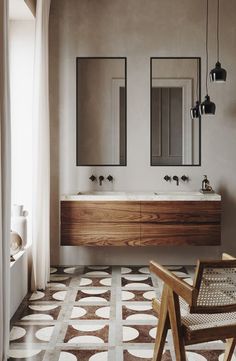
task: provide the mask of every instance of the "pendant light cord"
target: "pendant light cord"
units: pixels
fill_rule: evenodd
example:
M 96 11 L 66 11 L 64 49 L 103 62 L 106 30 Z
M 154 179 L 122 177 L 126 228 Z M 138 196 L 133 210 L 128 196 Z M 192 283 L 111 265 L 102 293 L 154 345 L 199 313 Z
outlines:
M 208 16 L 209 8 L 209 0 L 206 0 L 206 93 L 208 96 L 208 22 L 209 14 Z
M 220 24 L 220 20 L 219 16 L 220 12 L 220 0 L 217 0 L 217 60 L 219 63 L 219 38 Z

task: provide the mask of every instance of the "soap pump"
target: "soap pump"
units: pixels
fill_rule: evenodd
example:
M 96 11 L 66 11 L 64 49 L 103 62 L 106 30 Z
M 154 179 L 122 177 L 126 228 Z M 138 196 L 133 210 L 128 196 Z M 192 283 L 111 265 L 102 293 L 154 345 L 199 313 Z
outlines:
M 214 192 L 210 184 L 210 182 L 207 177 L 207 175 L 204 175 L 204 177 L 202 181 L 202 185 L 201 192 L 204 193 L 212 193 Z

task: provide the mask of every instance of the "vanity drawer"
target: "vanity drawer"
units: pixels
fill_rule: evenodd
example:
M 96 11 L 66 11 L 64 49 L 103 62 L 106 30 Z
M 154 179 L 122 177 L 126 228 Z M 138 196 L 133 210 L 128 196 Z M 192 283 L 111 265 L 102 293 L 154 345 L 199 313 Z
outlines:
M 139 202 L 115 201 L 99 202 L 83 201 L 79 202 L 71 201 L 61 201 L 61 224 L 70 223 L 78 223 L 82 222 L 97 223 L 101 222 L 104 223 L 111 223 L 136 222 L 140 222 L 140 206 Z
M 154 202 L 141 202 L 141 222 L 154 223 L 220 223 L 221 215 L 221 202 L 215 201 L 158 201 Z
M 140 223 L 125 223 L 121 224 L 117 223 L 72 223 L 67 226 L 65 224 L 62 229 L 61 236 L 61 244 L 64 245 L 77 246 L 81 245 L 86 246 L 135 246 L 140 244 Z
M 75 246 L 124 246 L 191 245 L 199 246 L 216 245 L 220 245 L 221 239 L 221 229 L 220 225 L 221 215 L 221 201 L 174 201 L 169 201 L 77 201 L 61 201 L 61 244 Z
M 181 245 L 204 246 L 213 246 L 220 245 L 221 239 L 221 233 L 220 224 L 151 224 L 147 224 L 143 223 L 145 224 L 141 224 L 141 235 L 140 246 L 155 246 L 159 245 L 164 246 Z

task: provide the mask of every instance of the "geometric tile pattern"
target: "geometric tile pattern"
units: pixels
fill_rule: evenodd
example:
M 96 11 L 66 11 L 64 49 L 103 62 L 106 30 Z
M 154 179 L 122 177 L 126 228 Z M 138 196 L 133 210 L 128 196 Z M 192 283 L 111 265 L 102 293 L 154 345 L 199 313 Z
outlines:
M 157 278 L 151 275 L 147 266 L 85 266 L 64 267 L 52 266 L 51 271 L 51 278 L 46 290 L 27 295 L 14 316 L 11 323 L 10 345 L 9 360 L 14 361 L 134 361 L 152 361 L 152 356 L 158 320 L 152 310 L 151 303 L 152 298 L 161 293 Z M 187 347 L 188 361 L 223 361 L 224 343 L 219 341 Z M 190 283 L 194 269 L 189 266 L 168 266 L 172 271 Z M 175 361 L 171 334 L 169 331 L 166 343 L 162 361 Z

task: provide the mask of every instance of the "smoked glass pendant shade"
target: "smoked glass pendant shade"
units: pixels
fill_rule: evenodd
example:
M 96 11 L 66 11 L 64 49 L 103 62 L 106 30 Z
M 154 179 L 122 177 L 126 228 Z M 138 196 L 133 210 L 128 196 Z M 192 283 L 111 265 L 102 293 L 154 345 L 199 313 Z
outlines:
M 200 104 L 197 100 L 196 103 L 190 110 L 190 114 L 192 119 L 195 119 L 200 117 Z
M 206 95 L 205 100 L 201 103 L 200 108 L 202 116 L 203 115 L 214 115 L 216 110 L 215 102 L 214 104 L 210 99 L 209 95 Z
M 213 82 L 225 82 L 226 80 L 227 75 L 227 71 L 225 69 L 221 67 L 221 63 L 219 62 L 217 62 L 215 66 L 215 68 L 210 71 L 210 80 Z

